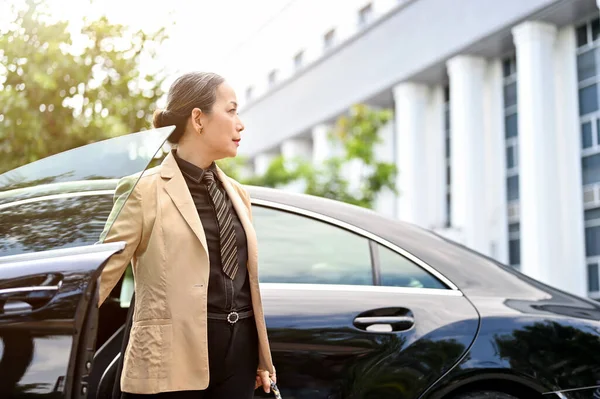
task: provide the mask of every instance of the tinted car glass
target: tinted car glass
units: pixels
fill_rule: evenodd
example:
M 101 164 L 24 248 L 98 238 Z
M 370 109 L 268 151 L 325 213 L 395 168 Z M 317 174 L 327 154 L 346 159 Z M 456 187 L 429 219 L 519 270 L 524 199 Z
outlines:
M 117 215 L 119 209 L 113 206 L 113 192 L 120 178 L 132 175 L 138 176 L 154 160 L 164 156 L 163 144 L 174 127 L 166 127 L 118 137 L 88 145 L 48 157 L 0 175 L 0 257 L 10 255 L 93 244 L 100 241 L 103 229 L 109 226 L 109 214 Z
M 116 179 L 143 171 L 150 161 L 156 156 L 162 155 L 161 147 L 173 128 L 165 127 L 121 136 L 87 145 L 70 150 L 33 162 L 0 175 L 0 203 L 21 199 L 15 196 L 29 194 L 33 195 L 41 190 L 47 191 L 52 189 L 64 191 L 71 183 L 85 181 L 93 183 L 108 179 Z M 30 188 L 25 191 L 14 191 L 20 188 Z M 37 186 L 37 190 L 32 189 Z
M 431 274 L 407 258 L 388 248 L 378 244 L 377 248 L 379 257 L 381 284 L 385 286 L 420 288 L 425 288 L 446 289 L 446 286 Z
M 83 195 L 71 194 L 65 197 L 48 197 L 26 201 L 9 206 L 0 207 L 0 256 L 4 256 L 32 252 L 94 244 L 98 241 L 106 220 L 112 208 L 112 194 L 109 190 L 105 195 Z
M 371 259 L 368 239 L 337 227 L 314 219 L 283 211 L 257 206 L 253 206 L 253 219 L 258 238 L 260 262 L 260 282 L 283 283 L 343 284 L 358 285 L 373 285 Z

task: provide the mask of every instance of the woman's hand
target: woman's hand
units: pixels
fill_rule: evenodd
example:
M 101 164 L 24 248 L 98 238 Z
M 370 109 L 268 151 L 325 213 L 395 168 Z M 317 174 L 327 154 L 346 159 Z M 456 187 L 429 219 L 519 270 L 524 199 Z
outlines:
M 255 389 L 261 386 L 262 384 L 263 389 L 266 393 L 270 393 L 271 387 L 271 381 L 276 382 L 276 374 L 270 375 L 269 376 L 269 372 L 265 370 L 258 370 L 257 373 L 256 378 Z

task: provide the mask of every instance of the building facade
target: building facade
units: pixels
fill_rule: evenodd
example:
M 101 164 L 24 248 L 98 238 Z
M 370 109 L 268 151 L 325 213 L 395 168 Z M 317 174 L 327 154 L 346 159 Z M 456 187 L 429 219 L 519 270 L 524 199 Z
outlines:
M 306 60 L 306 50 L 299 49 L 289 61 L 291 66 L 284 75 L 275 65 L 264 71 L 262 87 L 248 80 L 242 110 L 249 137 L 241 154 L 252 157 L 255 171 L 261 173 L 275 154 L 308 157 L 318 163 L 334 153 L 325 137 L 330 125 L 356 102 L 394 110 L 394 120 L 381 131 L 383 141 L 377 154 L 398 165 L 397 187 L 401 195 L 383 194 L 377 206 L 379 212 L 428 228 L 521 270 L 525 274 L 567 291 L 600 299 L 600 14 L 596 0 L 384 0 L 367 2 L 352 2 L 355 28 L 340 37 L 334 25 L 323 31 L 318 55 Z

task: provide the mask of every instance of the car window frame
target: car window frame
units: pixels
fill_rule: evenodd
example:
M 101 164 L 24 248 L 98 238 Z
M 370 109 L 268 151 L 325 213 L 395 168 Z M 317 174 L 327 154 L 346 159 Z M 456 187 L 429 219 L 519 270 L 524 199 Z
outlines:
M 373 278 L 373 286 L 384 288 L 381 284 L 381 274 L 378 250 L 377 245 L 385 247 L 399 255 L 405 257 L 417 266 L 439 279 L 442 284 L 446 286 L 446 289 L 432 288 L 402 287 L 385 287 L 394 289 L 409 290 L 412 292 L 424 291 L 437 292 L 460 292 L 459 288 L 448 278 L 433 267 L 412 253 L 385 239 L 359 227 L 324 214 L 312 211 L 295 206 L 274 201 L 251 197 L 250 199 L 252 206 L 258 206 L 294 214 L 298 216 L 305 217 L 340 228 L 349 232 L 363 237 L 368 240 Z

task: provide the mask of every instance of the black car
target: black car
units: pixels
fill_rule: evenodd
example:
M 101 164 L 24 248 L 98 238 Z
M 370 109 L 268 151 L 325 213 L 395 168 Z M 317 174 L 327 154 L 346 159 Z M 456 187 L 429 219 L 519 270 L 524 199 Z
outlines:
M 544 285 L 504 265 L 418 227 L 382 217 L 374 212 L 335 201 L 249 186 L 259 244 L 261 286 L 270 340 L 281 392 L 285 399 L 318 398 L 485 399 L 600 398 L 600 304 Z M 108 257 L 124 248 L 125 243 L 102 244 L 101 233 L 112 217 L 114 188 L 119 179 L 158 164 L 168 149 L 162 145 L 172 128 L 164 128 L 119 137 L 55 155 L 0 175 L 0 398 L 108 398 L 118 389 L 119 352 L 127 335 L 133 276 L 127 271 L 104 305 L 97 309 L 98 277 Z

